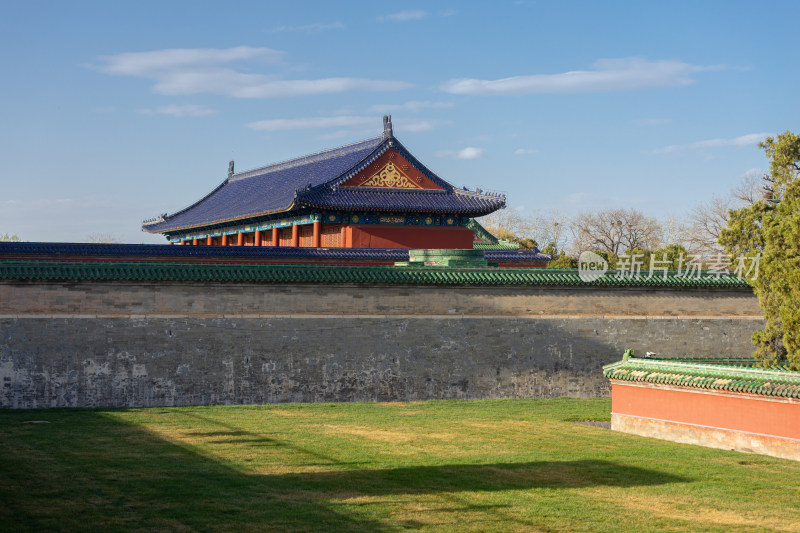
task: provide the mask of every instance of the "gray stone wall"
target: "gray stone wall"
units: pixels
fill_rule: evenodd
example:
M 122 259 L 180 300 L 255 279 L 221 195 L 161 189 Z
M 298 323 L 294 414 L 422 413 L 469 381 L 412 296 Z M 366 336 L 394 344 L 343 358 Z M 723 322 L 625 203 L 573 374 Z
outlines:
M 764 324 L 757 303 L 750 291 L 735 290 L 502 287 L 435 287 L 114 283 L 40 283 L 0 282 L 0 407 L 23 408 L 71 406 L 81 407 L 190 405 L 220 403 L 314 402 L 363 400 L 394 401 L 456 398 L 575 397 L 607 396 L 611 389 L 601 373 L 601 366 L 619 359 L 625 347 L 667 356 L 741 356 L 753 352 L 748 337 Z

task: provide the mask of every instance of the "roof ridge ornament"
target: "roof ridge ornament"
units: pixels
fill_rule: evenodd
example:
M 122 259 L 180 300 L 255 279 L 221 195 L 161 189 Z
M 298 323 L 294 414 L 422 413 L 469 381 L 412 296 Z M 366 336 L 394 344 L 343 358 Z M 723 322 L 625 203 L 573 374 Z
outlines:
M 391 117 L 391 115 L 383 115 L 383 125 L 384 129 L 383 136 L 385 139 L 392 138 L 393 136 Z
M 228 176 L 229 178 L 233 176 L 234 172 L 234 162 L 232 159 L 229 163 L 228 170 Z

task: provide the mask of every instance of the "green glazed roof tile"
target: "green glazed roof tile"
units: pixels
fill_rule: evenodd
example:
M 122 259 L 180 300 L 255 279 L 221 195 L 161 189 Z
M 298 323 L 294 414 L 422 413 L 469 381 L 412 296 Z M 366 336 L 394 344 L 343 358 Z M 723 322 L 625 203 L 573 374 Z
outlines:
M 496 244 L 481 242 L 473 242 L 473 249 L 484 250 L 517 250 L 520 248 L 518 244 L 508 242 L 500 241 Z
M 694 361 L 690 358 L 670 359 L 630 358 L 603 367 L 604 376 L 612 380 L 653 383 L 695 388 L 742 392 L 783 397 L 800 398 L 800 373 L 779 368 L 764 369 L 755 367 L 756 360 L 751 358 L 728 359 L 699 358 Z
M 94 280 L 117 281 L 195 281 L 277 283 L 368 283 L 391 284 L 570 286 L 741 288 L 750 288 L 746 281 L 732 275 L 684 278 L 671 273 L 665 280 L 659 277 L 620 278 L 610 272 L 594 281 L 586 282 L 581 279 L 576 269 L 513 268 L 455 266 L 447 267 L 400 266 L 347 266 L 343 265 L 222 263 L 106 261 L 26 260 L 0 259 L 0 279 L 15 280 Z

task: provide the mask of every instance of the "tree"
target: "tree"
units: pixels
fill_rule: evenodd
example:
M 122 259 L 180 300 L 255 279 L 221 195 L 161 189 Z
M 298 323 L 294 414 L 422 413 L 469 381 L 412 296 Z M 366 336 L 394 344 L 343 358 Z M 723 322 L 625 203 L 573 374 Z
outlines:
M 553 254 L 553 259 L 547 263 L 547 268 L 578 268 L 578 260 L 574 258 L 569 256 L 562 250 L 558 255 Z
M 498 239 L 511 240 L 518 236 L 530 234 L 530 224 L 517 210 L 508 208 L 503 208 L 476 220 Z
M 530 222 L 531 238 L 541 245 L 546 246 L 552 244 L 556 250 L 562 250 L 567 247 L 568 229 L 571 223 L 571 218 L 555 210 L 551 209 L 546 211 L 537 213 Z
M 517 243 L 519 245 L 519 249 L 524 250 L 533 250 L 534 248 L 538 248 L 538 243 L 534 240 L 530 238 L 515 236 L 517 235 L 512 235 L 505 237 L 505 241 L 506 240 Z
M 111 233 L 92 233 L 87 236 L 88 241 L 91 243 L 121 243 L 120 239 Z
M 578 263 L 577 259 L 567 255 L 564 249 L 559 250 L 557 247 L 555 242 L 550 242 L 545 247 L 540 249 L 540 252 L 551 255 L 551 259 L 547 264 L 547 268 L 578 268 Z
M 552 242 L 559 249 L 565 248 L 566 243 L 567 230 L 570 224 L 570 218 L 554 210 L 550 210 L 538 213 L 532 217 L 523 216 L 517 209 L 503 209 L 483 217 L 478 220 L 485 228 L 498 238 L 518 243 L 521 249 L 529 249 Z
M 715 195 L 708 201 L 693 208 L 689 214 L 688 223 L 684 229 L 684 234 L 681 240 L 692 255 L 699 255 L 707 258 L 715 256 L 722 250 L 719 240 L 723 231 L 728 225 L 729 215 L 732 211 L 751 206 L 764 197 L 761 187 L 763 179 L 756 174 L 751 173 L 746 175 L 738 185 L 733 188 L 727 196 Z
M 766 321 L 765 329 L 754 333 L 752 339 L 756 349 L 754 355 L 768 365 L 787 362 L 793 370 L 800 370 L 800 136 L 787 131 L 774 138 L 769 136 L 759 145 L 770 160 L 768 198 L 731 212 L 728 227 L 722 232 L 719 242 L 731 256 L 753 256 L 762 252 L 758 275 L 752 282 Z
M 641 211 L 633 209 L 610 209 L 594 213 L 585 213 L 578 216 L 575 220 L 572 227 L 574 241 L 573 245 L 577 247 L 577 252 L 591 250 L 619 255 L 625 251 L 636 248 L 650 250 L 657 248 L 661 243 L 663 231 L 659 222 L 654 218 L 645 216 Z
M 694 207 L 689 214 L 688 233 L 686 237 L 688 247 L 694 254 L 706 257 L 710 257 L 721 251 L 719 240 L 722 230 L 728 226 L 728 214 L 735 206 L 732 198 L 715 195 L 709 201 Z
M 7 233 L 3 234 L 0 234 L 0 241 L 6 241 L 17 242 L 22 240 L 16 235 L 11 235 Z
M 654 251 L 635 248 L 627 251 L 619 258 L 612 255 L 607 257 L 610 266 L 618 266 L 621 259 L 627 256 L 633 256 L 640 265 L 642 270 L 649 270 L 652 265 L 656 269 L 678 270 L 681 269 L 686 269 L 689 258 L 689 254 L 685 247 L 679 244 L 668 244 Z

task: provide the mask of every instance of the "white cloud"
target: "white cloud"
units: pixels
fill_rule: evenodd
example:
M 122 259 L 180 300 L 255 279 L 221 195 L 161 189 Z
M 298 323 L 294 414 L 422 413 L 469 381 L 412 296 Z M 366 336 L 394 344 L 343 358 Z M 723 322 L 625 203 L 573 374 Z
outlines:
M 268 81 L 261 76 L 257 79 L 255 75 L 242 75 L 244 86 L 233 87 L 218 92 L 241 98 L 262 98 L 283 97 L 337 93 L 353 91 L 390 91 L 407 89 L 414 86 L 406 82 L 355 78 L 326 78 L 314 80 L 290 80 Z
M 756 177 L 761 178 L 764 174 L 764 169 L 762 168 L 751 168 L 744 172 L 742 176 L 744 178 Z
M 112 56 L 102 56 L 97 59 L 104 63 L 96 67 L 101 71 L 112 74 L 157 78 L 176 69 L 195 69 L 245 60 L 260 59 L 275 62 L 280 61 L 283 56 L 283 52 L 267 48 L 257 48 L 245 46 L 240 46 L 227 49 L 168 49 L 145 52 L 122 53 Z
M 451 108 L 455 105 L 451 102 L 437 101 L 411 101 L 401 104 L 380 104 L 371 106 L 368 110 L 369 112 L 384 113 L 388 112 L 407 111 L 414 113 L 417 113 L 425 109 L 440 109 Z
M 723 138 L 712 139 L 681 145 L 672 145 L 656 150 L 655 153 L 672 153 L 689 150 L 700 150 L 727 147 L 739 147 L 755 145 L 763 140 L 773 134 L 767 133 L 755 133 L 727 139 Z
M 451 121 L 439 120 L 411 119 L 406 119 L 401 117 L 393 119 L 394 125 L 393 130 L 395 133 L 400 132 L 416 132 L 429 131 L 443 125 L 449 124 Z
M 457 152 L 456 157 L 460 159 L 475 159 L 483 157 L 485 152 L 484 148 L 467 147 Z
M 336 138 L 345 136 L 349 133 L 348 129 L 368 127 L 379 127 L 381 123 L 379 117 L 373 116 L 343 115 L 335 115 L 323 117 L 311 117 L 284 119 L 270 119 L 258 121 L 247 124 L 249 128 L 260 131 L 283 131 L 339 128 L 341 130 L 326 135 L 326 138 Z M 448 122 L 440 121 L 414 119 L 408 120 L 407 119 L 394 120 L 394 131 L 420 132 L 430 130 Z
M 444 151 L 439 151 L 436 155 L 440 157 L 451 157 L 468 160 L 478 159 L 484 157 L 486 151 L 482 148 L 474 147 L 466 147 L 460 150 Z
M 154 109 L 142 109 L 138 111 L 138 113 L 148 115 L 167 115 L 179 118 L 188 117 L 197 117 L 210 115 L 216 113 L 216 110 L 207 107 L 202 105 L 172 105 L 164 106 Z
M 338 93 L 350 91 L 380 91 L 401 90 L 414 86 L 406 82 L 343 77 L 311 80 L 282 80 L 275 76 L 242 72 L 223 65 L 246 60 L 258 60 L 276 63 L 283 57 L 283 53 L 272 49 L 241 46 L 228 49 L 176 49 L 137 53 L 126 53 L 98 58 L 101 63 L 93 68 L 109 74 L 139 77 L 154 80 L 155 84 L 153 88 L 156 93 L 168 95 L 219 94 L 239 98 L 269 98 Z
M 277 26 L 267 31 L 275 33 L 297 31 L 304 31 L 308 32 L 313 31 L 318 31 L 330 29 L 344 29 L 345 27 L 343 23 L 339 22 L 335 22 L 331 23 L 316 23 L 294 26 Z
M 428 12 L 421 10 L 408 10 L 378 17 L 378 21 L 386 21 L 405 22 L 414 20 L 418 20 L 428 17 Z
M 513 153 L 518 156 L 523 155 L 529 155 L 538 153 L 540 151 L 537 149 L 531 149 L 517 148 Z
M 680 87 L 693 83 L 692 75 L 700 71 L 718 69 L 723 67 L 704 67 L 692 65 L 679 61 L 662 60 L 653 62 L 642 58 L 621 58 L 619 59 L 602 59 L 595 62 L 590 70 L 579 70 L 556 74 L 540 74 L 510 77 L 496 80 L 466 79 L 449 80 L 440 86 L 442 91 L 453 94 L 486 95 L 565 93 L 585 93 L 616 92 L 665 87 Z
M 383 22 L 388 21 L 401 22 L 405 22 L 427 18 L 431 16 L 450 17 L 457 14 L 456 10 L 451 9 L 449 10 L 442 10 L 433 14 L 423 10 L 407 10 L 387 15 L 378 16 L 376 20 Z
M 254 122 L 247 124 L 249 128 L 262 131 L 278 131 L 341 128 L 358 127 L 370 124 L 379 125 L 379 119 L 375 117 L 339 115 L 341 116 L 300 118 L 288 119 L 271 119 Z

